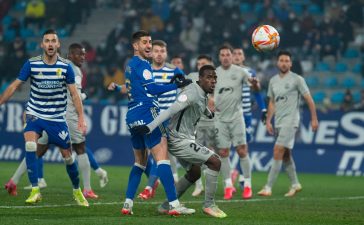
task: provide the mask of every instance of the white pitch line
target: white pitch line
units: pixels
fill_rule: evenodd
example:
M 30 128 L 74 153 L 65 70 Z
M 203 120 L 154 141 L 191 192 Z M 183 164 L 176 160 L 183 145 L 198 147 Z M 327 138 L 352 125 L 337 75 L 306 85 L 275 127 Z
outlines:
M 58 208 L 63 207 L 78 206 L 75 204 L 65 204 L 61 205 L 33 205 L 11 206 L 1 206 L 0 204 L 0 209 L 22 209 L 45 208 Z M 274 201 L 278 201 L 287 200 L 287 198 L 259 198 L 261 199 L 256 199 L 244 200 L 240 199 L 232 200 L 215 200 L 216 202 L 221 203 L 231 203 L 229 202 L 237 203 L 241 202 L 242 203 L 259 202 Z M 348 197 L 343 197 L 321 198 L 299 198 L 298 200 L 302 201 L 317 200 L 327 200 L 331 201 L 344 200 L 359 200 L 364 199 L 364 196 L 350 196 Z M 100 202 L 90 203 L 90 206 L 107 205 L 122 205 L 122 201 L 118 201 L 120 202 Z M 135 204 L 148 205 L 156 205 L 161 203 L 163 201 L 143 201 L 139 202 L 139 201 Z M 193 200 L 191 201 L 181 201 L 182 203 L 187 204 L 193 204 L 202 203 L 202 200 Z

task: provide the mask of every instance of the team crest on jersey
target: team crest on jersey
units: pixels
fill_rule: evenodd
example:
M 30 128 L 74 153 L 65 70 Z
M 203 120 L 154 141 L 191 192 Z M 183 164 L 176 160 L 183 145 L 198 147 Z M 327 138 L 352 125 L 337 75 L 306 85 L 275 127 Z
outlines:
M 151 71 L 147 70 L 146 68 L 143 72 L 143 76 L 145 80 L 147 80 L 152 79 L 152 75 Z
M 162 78 L 164 80 L 168 79 L 167 78 L 167 74 L 165 73 L 163 73 Z
M 43 73 L 40 71 L 38 74 L 38 76 L 43 76 Z
M 56 75 L 59 76 L 63 75 L 62 74 L 62 69 L 60 68 L 59 67 L 56 71 Z

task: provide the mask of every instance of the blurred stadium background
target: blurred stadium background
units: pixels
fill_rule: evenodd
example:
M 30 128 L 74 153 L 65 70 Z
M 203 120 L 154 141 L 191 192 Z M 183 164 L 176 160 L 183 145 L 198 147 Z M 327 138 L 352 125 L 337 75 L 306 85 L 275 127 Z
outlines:
M 251 45 L 250 36 L 255 27 L 261 24 L 273 25 L 280 33 L 281 39 L 280 48 L 293 51 L 294 61 L 293 71 L 300 74 L 306 79 L 318 108 L 320 124 L 317 134 L 310 132 L 308 112 L 304 105 L 302 125 L 298 133 L 294 152 L 299 176 L 302 172 L 309 173 L 302 176 L 304 188 L 302 202 L 279 199 L 270 203 L 266 202 L 243 205 L 245 211 L 251 213 L 246 220 L 250 224 L 257 224 L 261 221 L 268 224 L 304 224 L 312 218 L 311 224 L 333 224 L 337 220 L 342 223 L 363 224 L 362 197 L 357 202 L 349 202 L 337 197 L 362 195 L 364 166 L 364 0 L 358 0 L 166 0 L 0 0 L 0 94 L 15 79 L 23 63 L 30 57 L 42 53 L 39 46 L 41 33 L 48 28 L 56 28 L 62 43 L 61 53 L 65 56 L 68 45 L 74 42 L 81 42 L 87 50 L 87 61 L 83 68 L 84 77 L 83 84 L 88 97 L 84 104 L 89 127 L 87 144 L 94 152 L 100 163 L 111 165 L 132 165 L 133 157 L 125 120 L 127 97 L 107 92 L 106 87 L 111 82 L 124 83 L 124 66 L 133 53 L 128 39 L 135 30 L 144 29 L 151 32 L 153 38 L 167 41 L 170 58 L 176 55 L 183 57 L 185 73 L 195 71 L 196 57 L 200 54 L 210 54 L 218 66 L 217 49 L 224 41 L 244 48 L 247 60 L 246 64 L 255 69 L 262 83 L 264 94 L 271 76 L 277 73 L 275 66 L 275 51 L 270 53 L 257 53 Z M 6 161 L 18 161 L 23 157 L 22 114 L 29 92 L 29 87 L 24 85 L 8 103 L 0 107 L 0 151 L 1 183 L 5 183 L 17 165 Z M 80 216 L 91 224 L 96 221 L 100 224 L 119 221 L 119 215 L 114 215 L 120 205 L 109 203 L 124 191 L 128 168 L 110 167 L 111 178 L 116 180 L 107 191 L 104 198 L 96 209 L 100 217 L 91 217 L 89 213 L 76 211 L 72 208 L 47 209 L 41 213 L 35 209 L 29 214 L 25 211 L 19 224 L 30 224 L 27 218 L 46 217 L 41 223 L 54 224 L 57 220 L 52 217 L 64 216 L 62 209 L 71 216 L 59 221 L 71 224 Z M 256 109 L 254 122 L 253 141 L 249 146 L 256 176 L 254 191 L 262 186 L 271 162 L 273 138 L 267 135 L 264 126 L 259 121 L 259 113 Z M 230 204 L 232 217 L 230 224 L 241 224 L 240 217 L 241 201 Z M 6 205 L 22 205 L 26 193 L 21 193 L 22 199 L 14 201 L 3 191 L 0 196 Z M 43 160 L 50 162 L 62 162 L 56 148 L 52 147 Z M 45 177 L 51 182 L 57 182 L 51 174 L 63 173 L 64 168 L 51 166 L 48 173 L 46 166 Z M 67 204 L 71 201 L 56 197 L 49 200 L 51 204 Z M 18 214 L 11 210 L 5 212 L 8 216 L 4 222 L 11 222 Z M 201 215 L 195 220 L 181 220 L 185 224 L 202 223 L 201 218 L 207 218 Z M 68 185 L 62 183 L 57 190 L 62 195 Z M 270 217 L 254 213 L 263 207 Z M 152 221 L 158 222 L 161 217 L 144 218 L 144 223 Z M 274 210 L 278 204 L 284 213 L 277 216 Z M 279 193 L 287 188 L 277 183 Z M 310 173 L 326 173 L 331 175 L 318 176 Z M 358 176 L 349 178 L 339 177 L 335 175 Z M 323 218 L 320 213 L 327 210 Z M 163 197 L 160 191 L 159 201 Z M 307 217 L 301 217 L 303 211 Z M 125 174 L 119 181 L 120 174 Z M 7 207 L 1 206 L 0 211 Z

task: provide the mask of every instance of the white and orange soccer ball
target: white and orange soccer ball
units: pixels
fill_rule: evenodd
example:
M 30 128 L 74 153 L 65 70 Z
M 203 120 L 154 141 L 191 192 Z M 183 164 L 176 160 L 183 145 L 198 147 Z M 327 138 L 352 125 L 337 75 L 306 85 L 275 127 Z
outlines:
M 255 49 L 260 52 L 263 52 L 270 51 L 278 47 L 280 42 L 280 37 L 278 31 L 273 27 L 269 25 L 263 25 L 258 27 L 254 30 L 254 31 L 252 35 L 252 44 Z

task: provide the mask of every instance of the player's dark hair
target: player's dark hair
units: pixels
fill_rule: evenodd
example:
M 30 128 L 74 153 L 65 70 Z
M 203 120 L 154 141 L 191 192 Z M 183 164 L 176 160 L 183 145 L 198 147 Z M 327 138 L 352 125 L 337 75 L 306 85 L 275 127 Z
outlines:
M 57 31 L 53 29 L 48 29 L 45 31 L 44 32 L 42 36 L 43 37 L 48 34 L 53 34 L 57 35 Z
M 172 60 L 178 58 L 183 59 L 181 55 L 175 55 L 170 59 Z
M 197 60 L 204 59 L 209 60 L 207 61 L 212 62 L 212 57 L 208 55 L 204 54 L 202 54 L 198 56 L 197 59 Z
M 83 49 L 84 48 L 81 44 L 77 43 L 73 43 L 69 46 L 68 51 L 71 52 L 72 52 L 77 49 Z
M 282 50 L 280 51 L 279 51 L 277 55 L 277 59 L 279 59 L 280 56 L 283 55 L 289 56 L 290 59 L 292 59 L 292 56 L 290 52 L 286 50 Z
M 139 31 L 133 33 L 132 36 L 132 43 L 135 44 L 133 43 L 137 42 L 143 37 L 152 36 L 149 33 L 149 32 L 143 30 L 139 30 Z
M 233 51 L 233 47 L 228 43 L 227 43 L 223 44 L 223 45 L 219 47 L 219 54 L 221 50 L 226 49 L 230 50 L 231 54 Z
M 214 66 L 210 65 L 205 65 L 201 67 L 199 71 L 199 76 L 204 76 L 204 72 L 208 70 L 210 70 L 215 71 L 216 69 Z
M 161 40 L 153 40 L 152 43 L 153 47 L 154 45 L 167 48 L 167 43 L 165 41 Z

